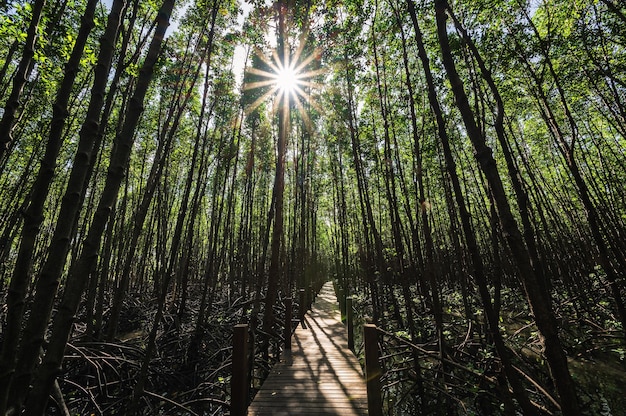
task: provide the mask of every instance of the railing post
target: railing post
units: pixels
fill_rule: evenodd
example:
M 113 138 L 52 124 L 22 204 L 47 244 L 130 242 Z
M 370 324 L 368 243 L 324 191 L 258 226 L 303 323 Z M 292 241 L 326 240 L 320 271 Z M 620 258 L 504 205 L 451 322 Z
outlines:
M 284 346 L 285 350 L 291 350 L 291 337 L 292 329 L 291 325 L 292 317 L 292 298 L 285 298 L 285 319 L 284 334 L 285 344 Z
M 315 297 L 315 293 L 312 285 L 309 285 L 309 297 L 308 308 L 311 309 Z
M 346 306 L 346 321 L 348 340 L 348 346 L 351 351 L 354 351 L 354 341 L 353 318 L 353 297 L 347 297 L 345 302 Z
M 345 299 L 344 292 L 342 288 L 338 288 L 337 293 L 339 304 L 340 311 L 340 315 L 342 320 L 346 317 L 346 304 Z
M 368 416 L 382 416 L 382 409 L 381 386 L 380 380 L 382 372 L 379 361 L 377 327 L 373 324 L 364 324 L 364 331 L 365 353 L 365 370 L 368 405 Z
M 239 324 L 234 326 L 232 366 L 231 391 L 231 416 L 246 416 L 247 412 L 248 398 L 248 373 L 247 369 L 248 365 L 248 324 Z
M 307 308 L 306 307 L 306 294 L 305 289 L 300 289 L 299 292 L 299 298 L 300 304 L 299 313 L 299 317 L 302 328 L 306 328 L 304 321 L 304 319 L 306 312 Z

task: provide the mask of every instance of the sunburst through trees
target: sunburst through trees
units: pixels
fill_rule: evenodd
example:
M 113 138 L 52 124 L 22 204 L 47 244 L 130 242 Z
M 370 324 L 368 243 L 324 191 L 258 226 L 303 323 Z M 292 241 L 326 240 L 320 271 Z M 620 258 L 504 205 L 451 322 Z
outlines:
M 268 56 L 258 48 L 255 53 L 262 61 L 267 66 L 268 70 L 252 67 L 245 69 L 248 74 L 258 76 L 261 80 L 244 83 L 243 90 L 245 91 L 260 88 L 271 87 L 246 108 L 246 114 L 250 114 L 262 104 L 274 96 L 273 106 L 274 112 L 279 106 L 287 113 L 291 104 L 294 104 L 308 126 L 310 120 L 303 104 L 308 103 L 320 112 L 321 110 L 318 105 L 310 99 L 310 90 L 319 87 L 314 78 L 325 73 L 325 68 L 311 68 L 321 55 L 321 51 L 317 48 L 307 56 L 303 56 L 306 44 L 307 34 L 303 33 L 300 37 L 297 49 L 292 54 L 288 42 L 284 42 L 284 46 L 282 52 L 278 47 Z

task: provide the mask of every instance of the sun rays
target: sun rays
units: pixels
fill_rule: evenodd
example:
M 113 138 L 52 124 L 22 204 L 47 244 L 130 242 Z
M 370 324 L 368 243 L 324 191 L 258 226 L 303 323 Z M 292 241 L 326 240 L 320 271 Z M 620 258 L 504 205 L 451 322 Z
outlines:
M 321 51 L 317 48 L 307 56 L 303 56 L 307 37 L 304 33 L 300 38 L 298 47 L 292 54 L 286 44 L 281 58 L 276 48 L 269 57 L 258 48 L 255 53 L 266 66 L 268 70 L 252 67 L 246 68 L 246 73 L 258 76 L 261 80 L 250 82 L 245 82 L 243 86 L 244 91 L 268 87 L 268 90 L 245 109 L 246 116 L 256 110 L 261 104 L 274 97 L 273 106 L 275 112 L 280 105 L 284 112 L 288 110 L 293 103 L 307 124 L 310 125 L 310 119 L 308 113 L 304 107 L 304 103 L 308 103 L 317 110 L 321 112 L 321 108 L 311 99 L 311 90 L 319 88 L 321 84 L 315 83 L 314 78 L 325 73 L 325 68 L 310 69 L 321 56 Z

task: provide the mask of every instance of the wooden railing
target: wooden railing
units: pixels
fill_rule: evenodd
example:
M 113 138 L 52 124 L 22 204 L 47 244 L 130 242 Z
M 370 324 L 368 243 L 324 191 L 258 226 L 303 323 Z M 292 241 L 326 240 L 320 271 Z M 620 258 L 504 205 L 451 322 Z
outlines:
M 465 355 L 442 357 L 434 341 L 419 345 L 409 340 L 403 333 L 387 331 L 372 324 L 364 324 L 363 344 L 367 385 L 369 414 L 375 416 L 398 414 L 434 414 L 444 406 L 448 408 L 456 406 L 463 410 L 467 404 L 461 401 L 464 397 L 477 403 L 481 401 L 492 407 L 501 402 L 496 393 L 499 387 L 497 377 L 493 376 L 499 371 L 497 358 L 493 362 L 493 368 L 476 369 L 472 357 Z
M 362 338 L 359 348 L 355 348 L 355 322 L 366 318 L 362 316 L 356 317 L 354 312 L 354 298 L 348 295 L 343 303 L 344 307 L 341 314 L 344 316 L 349 348 L 358 355 L 363 354 L 364 358 L 364 370 L 366 382 L 368 402 L 368 416 L 382 416 L 390 411 L 384 407 L 384 394 L 387 390 L 390 383 L 389 377 L 395 377 L 396 373 L 389 356 L 383 356 L 381 352 L 388 349 L 386 344 L 389 340 L 389 333 L 373 324 L 367 323 L 363 324 Z M 413 346 L 407 341 L 402 347 L 411 353 Z M 394 342 L 400 342 L 401 338 L 395 338 Z M 392 372 L 387 373 L 386 369 Z M 393 383 L 398 382 L 394 379 Z
M 364 334 L 365 358 L 365 374 L 367 391 L 368 405 L 368 416 L 382 416 L 381 375 L 382 377 L 382 371 L 379 360 L 378 335 L 376 325 L 372 324 L 366 324 L 363 326 Z
M 375 324 L 363 324 L 363 344 L 365 359 L 365 374 L 368 402 L 368 416 L 382 416 L 381 376 L 382 372 L 379 359 L 378 330 Z M 344 303 L 340 301 L 340 307 L 342 315 L 345 316 L 345 323 L 349 349 L 356 353 L 355 346 L 355 342 L 354 323 L 355 319 L 354 312 L 354 298 L 346 295 Z
M 245 416 L 247 412 L 248 399 L 249 393 L 248 370 L 248 324 L 239 324 L 234 327 L 233 346 L 232 371 L 231 386 L 231 416 L 239 415 Z
M 246 416 L 250 398 L 250 389 L 251 381 L 249 376 L 250 372 L 249 362 L 251 362 L 250 354 L 254 354 L 254 346 L 251 348 L 248 334 L 250 330 L 248 324 L 239 324 L 234 326 L 233 343 L 231 390 L 231 416 Z M 284 298 L 285 314 L 283 325 L 283 348 L 286 350 L 291 350 L 291 338 L 294 331 L 298 324 L 305 325 L 304 317 L 306 313 L 310 308 L 316 297 L 321 285 L 316 285 L 316 287 L 310 285 L 308 289 L 303 288 L 298 291 L 299 299 L 298 308 L 299 310 L 298 319 L 293 319 L 293 309 L 294 307 L 292 298 Z
M 343 303 L 348 346 L 358 356 L 363 358 L 367 395 L 368 415 L 381 416 L 385 414 L 414 414 L 419 411 L 428 414 L 435 412 L 443 406 L 450 408 L 457 406 L 464 407 L 473 400 L 477 407 L 498 405 L 499 397 L 496 390 L 500 387 L 496 376 L 499 370 L 497 359 L 484 358 L 480 362 L 485 368 L 476 368 L 474 357 L 469 355 L 442 355 L 434 341 L 418 344 L 408 339 L 406 333 L 400 329 L 387 331 L 369 323 L 362 326 L 363 332 L 356 330 L 364 318 L 357 315 L 359 308 L 355 308 L 355 300 L 348 296 Z M 246 377 L 236 376 L 235 371 L 247 376 L 249 369 L 242 366 L 249 361 L 244 358 L 250 353 L 245 348 L 234 346 L 232 389 L 232 415 L 245 415 L 248 398 L 249 381 Z M 299 320 L 291 319 L 292 299 L 285 299 L 285 348 L 291 348 L 292 322 L 304 322 L 302 317 L 315 297 L 312 291 L 302 289 L 299 293 L 301 307 Z M 237 325 L 235 329 L 234 343 L 248 343 L 243 333 L 247 333 L 247 325 Z
M 241 324 L 234 326 L 231 389 L 231 416 L 246 416 L 249 402 L 249 390 L 250 382 L 248 378 L 249 370 L 248 366 L 250 350 L 248 344 L 248 324 Z M 383 416 L 383 409 L 381 379 L 383 373 L 380 361 L 379 335 L 381 331 L 373 324 L 364 324 L 363 329 L 363 344 L 365 360 L 365 374 L 368 402 L 368 415 L 373 416 Z M 311 306 L 316 296 L 316 292 L 310 286 L 308 290 L 299 289 L 299 305 L 305 307 L 299 307 L 299 319 L 293 319 L 293 303 L 291 298 L 285 298 L 284 349 L 291 350 L 291 338 L 294 328 L 292 323 L 305 325 L 304 316 Z M 354 314 L 353 297 L 346 297 L 345 302 L 345 320 L 348 343 L 348 347 L 355 353 Z

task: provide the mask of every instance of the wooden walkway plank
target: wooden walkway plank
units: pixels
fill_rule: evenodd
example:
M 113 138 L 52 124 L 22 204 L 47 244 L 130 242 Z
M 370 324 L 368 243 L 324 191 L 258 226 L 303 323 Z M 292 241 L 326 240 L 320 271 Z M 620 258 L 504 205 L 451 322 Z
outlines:
M 366 387 L 361 366 L 347 344 L 346 330 L 340 319 L 337 302 L 332 283 L 328 282 L 323 287 L 311 310 L 305 317 L 306 329 L 299 325 L 292 339 L 291 351 L 286 350 L 283 354 L 280 362 L 276 364 L 247 411 L 249 416 L 286 415 L 321 416 L 329 415 L 354 416 L 367 415 L 367 398 Z

